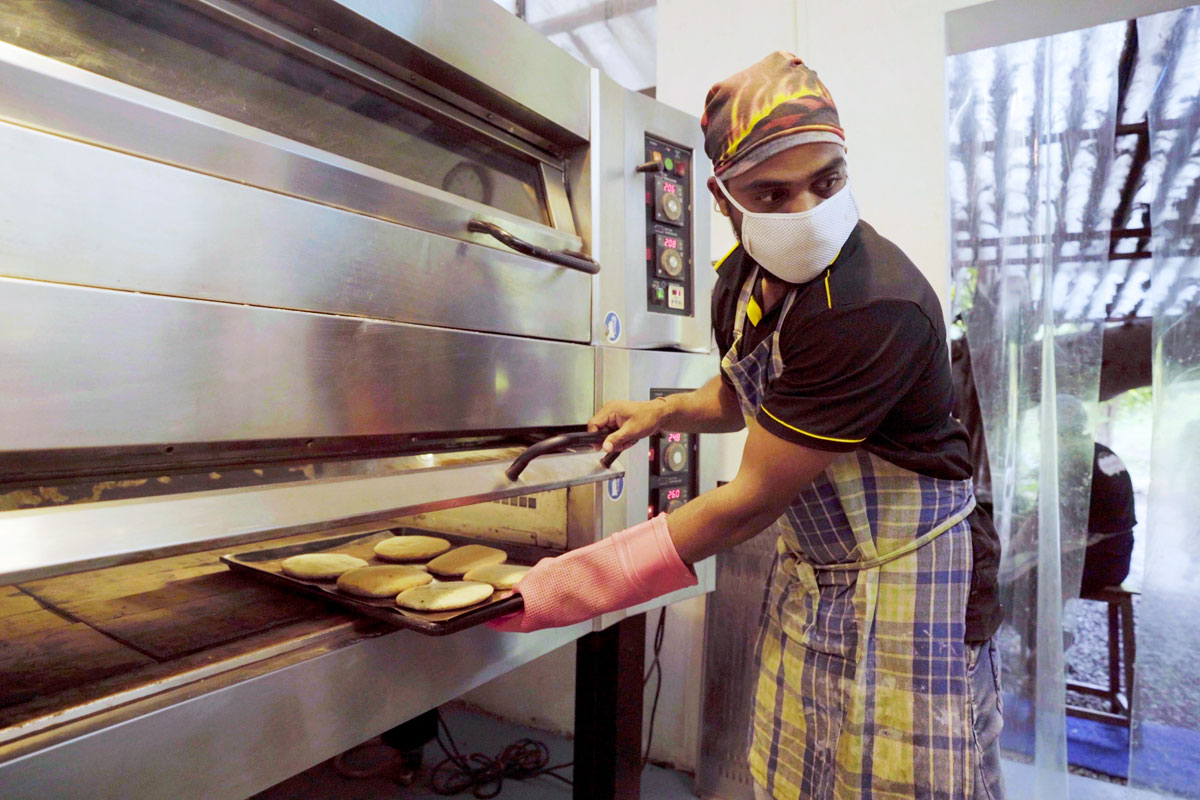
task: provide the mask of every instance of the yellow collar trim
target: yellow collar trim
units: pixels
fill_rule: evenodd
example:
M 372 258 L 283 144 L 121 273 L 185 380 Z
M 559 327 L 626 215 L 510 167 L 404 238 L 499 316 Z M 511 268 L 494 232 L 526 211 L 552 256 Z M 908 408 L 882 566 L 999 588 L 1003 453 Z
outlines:
M 724 263 L 740 245 L 740 243 L 736 243 L 723 257 L 713 264 L 714 271 L 719 271 L 721 267 Z
M 747 306 L 746 313 L 747 319 L 756 327 L 762 319 L 763 313 L 761 308 L 755 298 L 751 297 Z

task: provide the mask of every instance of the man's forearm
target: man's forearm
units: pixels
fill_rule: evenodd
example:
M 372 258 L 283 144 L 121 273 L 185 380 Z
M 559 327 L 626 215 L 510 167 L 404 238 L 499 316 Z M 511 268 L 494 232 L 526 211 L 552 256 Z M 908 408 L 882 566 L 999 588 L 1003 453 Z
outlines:
M 738 487 L 732 482 L 704 493 L 668 516 L 667 520 L 672 539 L 681 559 L 689 565 L 750 539 L 772 524 L 786 509 L 787 502 L 777 503 L 766 501 L 748 503 Z
M 836 453 L 812 450 L 775 437 L 752 421 L 743 457 L 737 474 L 732 481 L 700 495 L 668 516 L 667 521 L 671 539 L 681 559 L 690 564 L 752 538 L 779 518 L 793 501 L 801 488 L 809 484 L 833 462 Z
M 698 390 L 667 395 L 660 401 L 665 403 L 667 410 L 663 422 L 663 429 L 691 433 L 721 433 L 741 430 L 745 423 L 736 395 L 718 374 Z

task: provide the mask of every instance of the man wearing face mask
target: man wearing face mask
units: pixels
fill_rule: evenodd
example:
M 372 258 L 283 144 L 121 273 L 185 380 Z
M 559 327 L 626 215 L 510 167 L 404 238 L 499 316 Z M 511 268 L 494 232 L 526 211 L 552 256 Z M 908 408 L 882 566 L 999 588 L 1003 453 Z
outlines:
M 712 320 L 722 357 L 721 373 L 699 390 L 644 402 L 610 402 L 590 422 L 591 429 L 614 429 L 603 448 L 619 450 L 656 431 L 723 432 L 749 428 L 738 476 L 677 510 L 536 566 L 519 585 L 526 611 L 496 625 L 505 630 L 529 630 L 578 621 L 695 583 L 688 565 L 770 529 L 779 553 L 765 589 L 750 764 L 759 798 L 1000 798 L 998 669 L 991 637 L 999 623 L 995 578 L 999 547 L 987 519 L 975 516 L 966 432 L 951 416 L 952 384 L 941 305 L 925 278 L 900 250 L 860 219 L 848 182 L 844 135 L 829 91 L 799 58 L 779 51 L 710 89 L 702 122 L 715 176 L 708 185 L 720 210 L 730 219 L 740 244 L 719 263 Z

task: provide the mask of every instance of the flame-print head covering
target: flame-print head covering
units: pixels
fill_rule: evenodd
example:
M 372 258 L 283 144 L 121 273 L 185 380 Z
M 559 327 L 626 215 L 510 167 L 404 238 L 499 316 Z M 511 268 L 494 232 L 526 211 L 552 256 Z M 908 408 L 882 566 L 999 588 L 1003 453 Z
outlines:
M 709 90 L 701 123 L 705 138 L 705 149 L 713 164 L 716 177 L 728 179 L 786 149 L 802 144 L 826 141 L 844 145 L 844 134 L 833 99 L 814 71 L 805 66 L 799 57 L 783 51 L 776 51 L 758 63 L 716 84 Z

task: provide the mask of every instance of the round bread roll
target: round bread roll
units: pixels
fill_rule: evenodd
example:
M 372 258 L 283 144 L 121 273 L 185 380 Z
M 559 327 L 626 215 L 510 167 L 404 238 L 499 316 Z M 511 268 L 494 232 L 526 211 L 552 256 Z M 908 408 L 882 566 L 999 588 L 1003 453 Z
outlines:
M 438 537 L 419 535 L 398 535 L 378 542 L 374 548 L 376 556 L 382 559 L 390 561 L 404 561 L 425 560 L 439 555 L 450 549 L 451 545 L 449 541 Z
M 467 572 L 478 567 L 503 563 L 507 557 L 506 553 L 502 550 L 482 545 L 473 544 L 456 548 L 435 558 L 425 566 L 428 570 L 438 575 L 455 577 L 462 576 Z
M 337 553 L 312 553 L 290 557 L 281 562 L 282 571 L 292 577 L 310 580 L 333 580 L 349 570 L 367 566 L 367 561 L 358 557 Z
M 405 590 L 431 582 L 434 578 L 427 572 L 414 566 L 398 565 L 383 565 L 356 568 L 342 574 L 337 581 L 337 588 L 344 592 L 358 596 L 374 598 L 394 597 Z
M 431 583 L 406 590 L 397 596 L 396 603 L 399 607 L 419 611 L 446 611 L 459 609 L 474 605 L 488 599 L 493 593 L 493 587 L 488 583 L 461 581 Z
M 498 590 L 505 590 L 512 589 L 530 569 L 530 567 L 511 564 L 493 564 L 472 569 L 463 576 L 465 581 L 478 581 L 488 583 Z

